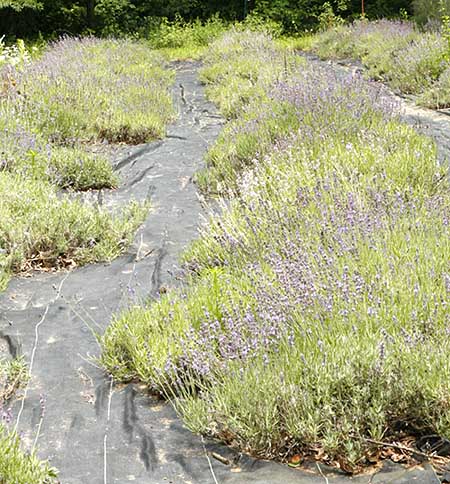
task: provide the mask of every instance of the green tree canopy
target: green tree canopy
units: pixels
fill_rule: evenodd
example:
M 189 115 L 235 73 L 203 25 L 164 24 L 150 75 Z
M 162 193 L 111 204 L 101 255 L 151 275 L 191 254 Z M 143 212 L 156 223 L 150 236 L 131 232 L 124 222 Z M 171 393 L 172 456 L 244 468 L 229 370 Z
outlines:
M 0 0 L 0 35 L 4 34 L 21 37 L 30 37 L 39 33 L 56 36 L 66 33 L 75 35 L 89 31 L 99 34 L 124 33 L 133 33 L 137 31 L 144 31 L 159 18 L 166 17 L 170 20 L 180 16 L 187 20 L 198 18 L 206 19 L 216 13 L 228 20 L 241 20 L 247 12 L 255 11 L 261 16 L 281 23 L 286 30 L 295 31 L 313 28 L 324 8 L 331 8 L 333 12 L 346 18 L 357 17 L 361 12 L 361 0 L 180 0 Z M 400 8 L 411 12 L 411 0 L 365 0 L 365 9 L 369 18 L 391 17 L 399 14 Z M 414 0 L 418 2 L 437 2 L 440 0 Z
M 40 9 L 44 6 L 40 1 L 36 0 L 0 0 L 0 8 L 10 8 L 16 11 L 20 11 L 26 8 L 35 9 Z

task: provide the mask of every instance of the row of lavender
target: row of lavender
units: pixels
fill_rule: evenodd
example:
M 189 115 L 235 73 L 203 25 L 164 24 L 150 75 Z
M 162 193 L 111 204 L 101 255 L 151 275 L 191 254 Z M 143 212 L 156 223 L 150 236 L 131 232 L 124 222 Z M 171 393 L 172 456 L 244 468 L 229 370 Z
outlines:
M 226 195 L 221 213 L 212 215 L 202 229 L 201 236 L 184 255 L 188 283 L 183 291 L 171 291 L 150 307 L 137 306 L 118 316 L 103 337 L 102 363 L 117 379 L 139 379 L 170 398 L 191 430 L 214 436 L 255 455 L 284 460 L 295 454 L 309 454 L 355 473 L 377 453 L 368 439 L 389 441 L 403 435 L 437 434 L 450 436 L 450 318 L 450 248 L 449 227 L 450 199 L 446 170 L 438 165 L 434 143 L 397 120 L 398 107 L 381 86 L 313 67 L 277 46 L 267 35 L 253 32 L 230 32 L 211 46 L 202 76 L 210 93 L 229 116 L 229 122 L 208 155 L 208 170 L 198 177 L 203 187 Z
M 84 148 L 86 143 L 121 142 L 132 144 L 147 142 L 164 136 L 166 124 L 174 118 L 169 89 L 173 76 L 172 72 L 166 69 L 162 58 L 143 44 L 130 41 L 64 38 L 48 46 L 40 57 L 32 62 L 23 45 L 13 57 L 14 49 L 9 48 L 10 62 L 0 63 L 0 106 L 1 110 L 0 129 L 2 148 L 0 156 L 0 168 L 49 180 L 60 187 L 82 190 L 116 186 L 118 181 L 107 159 Z
M 114 258 L 123 251 L 148 208 L 132 204 L 124 209 L 124 213 L 115 215 L 61 195 L 60 189 L 81 190 L 116 187 L 119 181 L 107 157 L 108 144 L 122 142 L 133 144 L 149 141 L 164 136 L 166 124 L 173 118 L 170 89 L 174 74 L 166 68 L 162 58 L 142 43 L 126 40 L 73 39 L 65 38 L 48 46 L 37 59 L 33 59 L 23 43 L 7 48 L 0 43 L 0 212 L 0 290 L 5 287 L 11 274 L 37 267 L 49 268 Z
M 339 58 L 360 60 L 367 69 L 367 75 L 372 78 L 385 81 L 397 92 L 416 96 L 419 104 L 432 108 L 446 108 L 450 106 L 450 25 L 446 21 L 439 31 L 422 31 L 412 22 L 383 20 L 370 22 L 365 19 L 349 25 L 341 25 L 312 36 L 306 43 L 311 50 L 324 58 Z

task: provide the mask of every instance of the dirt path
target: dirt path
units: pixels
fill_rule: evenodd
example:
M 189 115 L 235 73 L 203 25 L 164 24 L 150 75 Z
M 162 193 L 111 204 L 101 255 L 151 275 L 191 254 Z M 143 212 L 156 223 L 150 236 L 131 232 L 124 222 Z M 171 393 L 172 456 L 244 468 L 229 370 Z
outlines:
M 38 274 L 29 279 L 15 278 L 6 292 L 0 294 L 0 337 L 10 342 L 10 352 L 23 352 L 30 365 L 32 377 L 24 399 L 13 408 L 18 428 L 30 448 L 36 440 L 39 456 L 49 459 L 59 470 L 62 484 L 103 484 L 133 482 L 142 484 L 187 483 L 304 483 L 364 483 L 407 482 L 436 483 L 433 470 L 405 470 L 399 466 L 387 465 L 385 473 L 351 479 L 312 463 L 310 472 L 294 470 L 276 463 L 259 461 L 241 455 L 219 444 L 207 443 L 183 428 L 170 406 L 142 394 L 135 384 L 116 388 L 89 359 L 100 351 L 92 330 L 102 333 L 115 312 L 128 304 L 130 297 L 157 296 L 161 286 L 176 284 L 177 257 L 188 242 L 194 238 L 202 209 L 192 179 L 193 173 L 201 167 L 204 152 L 220 131 L 222 122 L 215 109 L 205 98 L 197 77 L 197 63 L 184 63 L 177 66 L 177 81 L 174 93 L 181 115 L 165 140 L 136 148 L 115 163 L 122 177 L 122 188 L 114 192 L 100 192 L 97 199 L 101 204 L 113 205 L 134 198 L 142 200 L 151 197 L 153 209 L 129 252 L 109 265 L 92 265 L 64 274 Z M 206 452 L 214 451 L 230 460 L 227 466 Z

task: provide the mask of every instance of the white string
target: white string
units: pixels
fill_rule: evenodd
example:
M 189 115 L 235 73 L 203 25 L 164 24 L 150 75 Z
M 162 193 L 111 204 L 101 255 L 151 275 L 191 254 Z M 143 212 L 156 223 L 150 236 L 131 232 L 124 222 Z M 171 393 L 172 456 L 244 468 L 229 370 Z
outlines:
M 21 405 L 16 422 L 14 430 L 17 431 L 19 423 L 24 407 L 25 401 L 27 397 L 30 382 L 31 378 L 34 361 L 39 339 L 39 331 L 38 333 L 39 328 L 45 319 L 49 309 L 49 305 L 48 304 L 41 319 L 35 327 L 35 336 L 34 345 L 32 351 L 29 369 L 29 377 L 24 391 L 24 395 L 21 402 Z
M 61 293 L 62 287 L 67 278 L 69 277 L 70 273 L 67 273 L 65 277 L 61 281 L 56 291 L 56 298 L 47 305 L 43 315 L 40 320 L 35 327 L 35 338 L 30 360 L 29 371 L 29 377 L 27 383 L 25 387 L 24 394 L 21 403 L 20 409 L 18 413 L 14 430 L 16 432 L 24 409 L 25 401 L 27 397 L 33 369 L 35 357 L 39 340 L 39 328 L 43 323 L 47 315 L 51 303 L 54 303 Z M 39 427 L 38 432 L 41 431 Z
M 214 482 L 215 484 L 219 484 L 216 478 L 213 468 L 212 463 L 210 459 L 205 445 L 203 436 L 201 436 L 202 444 L 204 449 L 205 455 L 208 461 L 209 467 L 214 480 Z
M 317 463 L 316 462 L 317 469 L 318 467 L 319 472 L 324 479 L 325 479 L 326 483 L 327 484 L 329 484 L 329 482 L 328 478 L 324 475 L 322 470 L 319 464 Z
M 107 422 L 107 428 L 104 437 L 104 443 L 103 447 L 104 455 L 104 461 L 103 463 L 104 467 L 104 471 L 103 476 L 104 484 L 107 484 L 107 444 L 108 430 L 108 425 L 110 420 L 111 410 L 111 404 L 113 392 L 113 378 L 111 375 L 110 382 L 110 388 L 108 401 Z

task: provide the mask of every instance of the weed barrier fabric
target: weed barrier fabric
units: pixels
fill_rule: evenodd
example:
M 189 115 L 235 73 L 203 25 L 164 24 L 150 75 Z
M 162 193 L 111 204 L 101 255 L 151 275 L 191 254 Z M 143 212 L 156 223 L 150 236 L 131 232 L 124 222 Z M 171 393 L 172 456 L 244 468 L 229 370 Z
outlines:
M 319 464 L 311 464 L 309 470 L 297 470 L 276 463 L 252 459 L 220 444 L 204 440 L 185 429 L 169 404 L 145 394 L 138 384 L 115 385 L 92 360 L 100 351 L 95 335 L 102 333 L 113 315 L 120 309 L 150 296 L 156 298 L 163 289 L 178 284 L 178 256 L 187 243 L 196 237 L 202 207 L 192 181 L 193 174 L 202 166 L 202 158 L 208 145 L 214 141 L 224 123 L 211 103 L 207 103 L 197 76 L 197 63 L 181 63 L 177 65 L 177 79 L 173 94 L 179 109 L 179 119 L 170 129 L 165 140 L 138 147 L 118 159 L 115 166 L 122 179 L 121 187 L 116 191 L 91 192 L 99 204 L 115 207 L 133 198 L 139 200 L 151 199 L 152 210 L 127 254 L 107 265 L 97 264 L 58 274 L 36 274 L 29 278 L 15 278 L 0 298 L 0 337 L 3 349 L 13 355 L 23 353 L 30 365 L 32 378 L 22 400 L 17 401 L 13 409 L 15 421 L 25 443 L 30 448 L 36 443 L 39 457 L 48 459 L 59 471 L 60 482 L 64 484 L 98 484 L 134 482 L 142 484 L 173 483 L 332 483 L 439 482 L 430 466 L 408 469 L 389 463 L 376 476 L 360 476 L 351 479 Z

